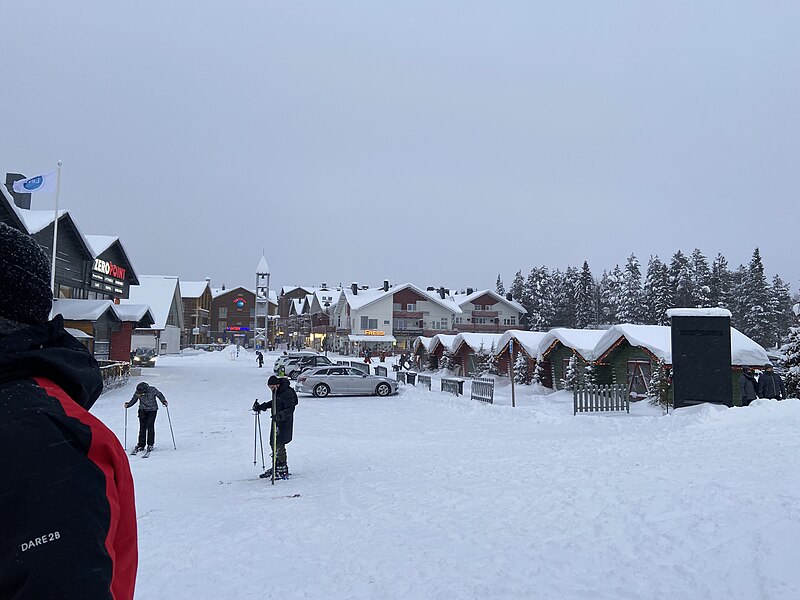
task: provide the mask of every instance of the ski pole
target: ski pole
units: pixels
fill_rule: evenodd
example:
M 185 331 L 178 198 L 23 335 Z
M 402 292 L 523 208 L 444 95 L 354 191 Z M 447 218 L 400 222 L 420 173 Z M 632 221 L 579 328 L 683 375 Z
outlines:
M 257 410 L 254 414 L 254 462 L 253 460 L 254 467 L 257 463 L 257 454 L 258 432 L 258 413 Z
M 177 449 L 175 442 L 174 433 L 172 428 L 170 415 L 168 405 L 165 406 L 165 407 L 167 411 L 169 425 L 173 441 L 173 445 L 175 450 Z
M 275 477 L 277 454 L 277 429 L 275 420 L 276 408 L 276 393 L 274 390 L 272 394 L 271 412 L 272 418 L 271 417 L 272 440 L 272 467 L 271 484 L 274 485 Z
M 265 461 L 263 445 L 263 440 L 261 430 L 260 416 L 260 412 L 257 412 L 258 434 L 261 449 L 262 463 L 262 469 L 265 469 Z
M 125 408 L 124 429 L 124 443 L 123 447 L 126 452 L 127 450 L 127 408 Z

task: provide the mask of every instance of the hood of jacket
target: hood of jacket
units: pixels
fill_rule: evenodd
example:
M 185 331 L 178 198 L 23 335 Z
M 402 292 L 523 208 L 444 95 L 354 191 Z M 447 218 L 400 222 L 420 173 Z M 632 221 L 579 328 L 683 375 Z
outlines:
M 57 315 L 54 319 L 43 324 L 29 326 L 0 336 L 0 384 L 21 379 L 41 377 L 52 381 L 59 386 L 76 402 L 87 410 L 94 404 L 102 391 L 103 383 L 98 363 L 87 349 L 64 329 L 62 315 Z

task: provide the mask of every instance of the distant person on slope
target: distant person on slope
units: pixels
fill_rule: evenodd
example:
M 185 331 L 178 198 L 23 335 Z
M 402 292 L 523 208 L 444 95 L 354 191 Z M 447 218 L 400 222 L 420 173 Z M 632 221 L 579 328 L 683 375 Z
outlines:
M 264 357 L 260 350 L 256 350 L 256 358 L 258 365 L 259 369 L 263 367 L 264 360 Z
M 134 394 L 130 401 L 124 403 L 125 409 L 129 408 L 139 402 L 138 416 L 140 425 L 138 438 L 138 442 L 132 453 L 132 456 L 145 449 L 145 442 L 147 451 L 152 451 L 155 440 L 155 422 L 158 410 L 157 399 L 166 407 L 168 402 L 162 393 L 156 388 L 147 384 L 146 382 L 140 382 L 137 386 Z
M 774 372 L 772 363 L 764 365 L 764 370 L 759 378 L 758 383 L 757 394 L 759 398 L 777 399 L 781 400 L 786 397 L 786 393 L 784 383 L 780 376 Z
M 127 458 L 117 438 L 102 422 L 88 412 L 102 391 L 102 378 L 97 362 L 88 350 L 64 330 L 62 316 L 48 320 L 52 302 L 49 258 L 32 238 L 0 222 L 0 481 L 0 598 L 7 600 L 53 599 L 72 600 L 132 600 L 137 570 L 137 532 L 133 482 Z
M 293 414 L 298 401 L 297 395 L 290 385 L 288 379 L 271 376 L 268 381 L 268 385 L 273 395 L 273 400 L 261 404 L 256 400 L 253 406 L 253 411 L 266 411 L 274 408 L 269 438 L 269 442 L 275 457 L 275 477 L 285 479 L 290 475 L 287 462 L 286 445 L 292 441 L 293 427 Z M 272 478 L 272 467 L 259 476 L 262 478 Z M 273 438 L 277 444 L 273 448 Z
M 757 398 L 757 385 L 752 369 L 749 367 L 743 367 L 739 380 L 740 397 L 742 406 L 748 406 L 751 402 Z

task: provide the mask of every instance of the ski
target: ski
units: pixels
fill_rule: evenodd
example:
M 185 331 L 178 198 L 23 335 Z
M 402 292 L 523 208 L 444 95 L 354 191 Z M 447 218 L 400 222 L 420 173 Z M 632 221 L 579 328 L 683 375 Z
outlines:
M 135 456 L 139 451 L 139 449 L 138 448 L 134 448 L 134 449 L 130 454 L 131 456 Z
M 147 449 L 143 455 L 142 458 L 148 458 L 150 454 L 151 450 L 149 449 Z

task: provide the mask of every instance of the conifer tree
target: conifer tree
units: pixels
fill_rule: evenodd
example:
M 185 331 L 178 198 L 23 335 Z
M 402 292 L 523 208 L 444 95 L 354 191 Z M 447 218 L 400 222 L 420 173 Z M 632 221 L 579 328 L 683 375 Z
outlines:
M 742 319 L 740 331 L 764 347 L 768 347 L 773 343 L 771 306 L 769 286 L 765 276 L 759 249 L 756 248 L 749 264 L 743 275 L 743 279 L 740 289 Z
M 770 305 L 770 311 L 772 318 L 773 336 L 774 342 L 777 347 L 781 346 L 788 333 L 790 327 L 795 319 L 792 310 L 792 302 L 788 284 L 786 283 L 776 274 L 773 278 L 771 286 Z
M 666 310 L 672 306 L 671 292 L 667 267 L 657 255 L 649 258 L 643 293 L 644 315 L 645 324 L 669 325 L 669 319 L 666 314 Z
M 573 354 L 570 358 L 564 377 L 560 381 L 561 389 L 570 391 L 575 389 L 579 382 L 579 372 L 577 364 L 576 356 Z
M 502 281 L 500 274 L 498 274 L 496 282 L 496 293 L 501 296 L 505 297 L 505 288 Z
M 642 289 L 641 274 L 639 262 L 635 255 L 631 254 L 627 261 L 620 289 L 619 303 L 617 309 L 616 321 L 619 323 L 632 323 L 637 324 L 642 322 Z
M 649 391 L 651 395 L 650 403 L 654 405 L 659 405 L 667 411 L 672 404 L 670 396 L 671 383 L 670 378 L 669 371 L 662 359 L 659 359 L 657 366 L 653 369 L 649 383 Z
M 575 328 L 586 328 L 596 321 L 594 309 L 595 304 L 594 300 L 595 296 L 595 284 L 587 261 L 584 261 L 575 292 Z
M 498 362 L 498 358 L 494 342 L 493 342 L 491 347 L 487 355 L 486 366 L 486 371 L 488 374 L 497 376 L 502 374 L 499 368 Z
M 525 288 L 525 301 L 523 304 L 528 312 L 529 320 L 529 329 L 536 331 L 543 331 L 548 330 L 553 317 L 551 294 L 549 287 L 549 274 L 546 266 L 539 268 L 533 268 L 530 273 L 526 281 Z
M 602 291 L 601 303 L 604 308 L 604 323 L 614 324 L 618 323 L 617 318 L 620 302 L 623 278 L 622 271 L 618 265 L 615 265 L 614 269 L 605 276 L 605 285 Z
M 718 253 L 711 265 L 711 272 L 709 278 L 709 304 L 713 307 L 721 307 L 730 308 L 732 293 L 732 275 L 729 270 L 727 261 L 721 253 Z
M 531 384 L 543 386 L 543 382 L 545 377 L 544 366 L 544 361 L 543 357 L 540 352 L 537 356 L 535 364 L 531 378 Z
M 711 293 L 710 284 L 710 270 L 707 259 L 699 249 L 695 249 L 692 254 L 690 261 L 692 276 L 692 291 L 694 295 L 693 302 L 695 307 L 707 307 L 711 306 L 711 302 L 710 297 Z
M 785 359 L 784 364 L 785 372 L 784 381 L 788 398 L 800 398 L 800 327 L 790 327 L 789 334 L 785 351 Z
M 509 291 L 512 295 L 512 299 L 520 303 L 523 303 L 523 299 L 525 282 L 524 278 L 520 269 L 515 275 L 511 286 Z
M 517 352 L 512 369 L 512 371 L 515 383 L 522 384 L 528 384 L 530 381 L 530 376 L 528 370 L 528 365 L 527 356 L 522 352 Z
M 669 274 L 674 306 L 681 308 L 694 308 L 695 296 L 693 288 L 693 279 L 691 267 L 688 257 L 679 250 L 673 256 L 669 268 Z

